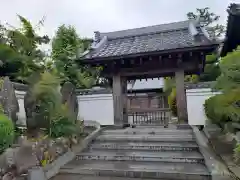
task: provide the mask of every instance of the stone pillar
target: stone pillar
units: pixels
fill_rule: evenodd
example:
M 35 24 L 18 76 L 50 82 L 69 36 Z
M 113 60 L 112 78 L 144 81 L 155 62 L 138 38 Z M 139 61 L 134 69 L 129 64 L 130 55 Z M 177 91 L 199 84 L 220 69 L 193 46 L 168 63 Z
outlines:
M 179 70 L 175 72 L 176 86 L 176 98 L 177 104 L 178 120 L 179 122 L 183 122 L 188 123 L 187 107 L 186 96 L 184 82 L 184 70 L 180 70 L 182 69 Z
M 122 125 L 127 121 L 126 116 L 126 111 L 125 109 L 127 105 L 126 93 L 125 93 L 127 86 L 126 88 L 127 83 L 125 78 L 121 77 L 120 74 L 115 74 L 113 77 L 113 83 L 112 87 L 113 93 L 113 98 L 114 116 L 114 124 L 117 125 Z

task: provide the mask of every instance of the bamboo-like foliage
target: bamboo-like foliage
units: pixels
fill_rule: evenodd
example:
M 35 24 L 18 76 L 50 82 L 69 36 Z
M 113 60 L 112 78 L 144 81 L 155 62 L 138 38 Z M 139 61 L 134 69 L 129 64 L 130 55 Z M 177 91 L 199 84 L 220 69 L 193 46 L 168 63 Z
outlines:
M 61 103 L 62 97 L 60 91 L 60 79 L 57 77 L 46 71 L 40 75 L 40 79 L 32 86 L 32 96 L 35 103 L 36 108 L 35 117 L 32 119 L 37 122 L 35 123 L 39 127 L 47 128 L 49 136 L 56 138 L 59 137 L 70 137 L 71 135 L 76 133 L 76 126 L 75 124 L 76 120 L 73 120 L 67 105 Z

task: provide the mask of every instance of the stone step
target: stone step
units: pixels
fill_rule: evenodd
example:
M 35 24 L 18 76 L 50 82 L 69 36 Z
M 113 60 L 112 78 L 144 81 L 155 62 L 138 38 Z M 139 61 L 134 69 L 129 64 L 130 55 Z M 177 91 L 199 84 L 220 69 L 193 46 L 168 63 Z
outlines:
M 147 134 L 164 135 L 193 135 L 193 134 L 192 130 L 178 130 L 174 129 L 160 128 L 148 128 L 144 129 L 134 128 L 126 128 L 126 129 L 108 130 L 102 132 L 102 134 L 106 135 L 107 134 L 131 134 L 129 135 L 136 134 Z
M 95 151 L 90 151 L 81 153 L 76 155 L 76 160 L 92 160 L 121 161 L 142 161 L 163 162 L 181 162 L 200 163 L 204 163 L 204 160 L 202 156 L 199 152 L 195 151 L 186 152 L 184 151 L 170 151 L 166 152 L 162 151 L 158 152 L 150 152 L 135 150 L 134 151 L 128 150 L 122 150 L 118 151 L 112 150 L 97 150 Z
M 171 143 L 167 142 L 157 142 L 153 143 L 145 142 L 141 142 L 137 143 L 133 142 L 122 142 L 116 143 L 112 142 L 106 143 L 96 142 L 92 144 L 91 143 L 90 149 L 97 150 L 105 149 L 108 150 L 119 150 L 123 149 L 128 150 L 136 150 L 155 151 L 196 151 L 198 150 L 198 146 L 196 143 L 180 142 L 175 142 Z
M 186 124 L 170 124 L 172 123 L 168 124 L 167 130 L 168 129 L 170 129 L 181 130 L 179 129 L 184 130 L 189 130 L 191 129 L 192 131 L 192 127 L 190 125 Z M 162 125 L 155 125 L 150 124 L 146 125 L 145 126 L 143 125 L 137 126 L 139 125 L 135 125 L 134 128 L 143 129 L 151 128 L 158 129 L 165 129 L 167 128 Z
M 119 177 L 103 176 L 87 175 L 83 175 L 71 173 L 61 173 L 54 177 L 49 180 L 154 180 L 151 178 L 139 178 Z M 168 180 L 166 179 L 160 179 L 163 180 Z
M 163 179 L 174 180 L 187 180 L 185 179 L 194 180 L 210 180 L 211 178 L 210 174 L 205 166 L 201 164 L 189 163 L 163 163 L 143 162 L 129 161 L 125 162 L 115 161 L 82 161 L 77 164 L 69 164 L 60 170 L 60 174 L 73 174 L 86 175 L 99 176 L 116 177 L 139 178 Z
M 106 142 L 144 142 L 195 142 L 195 137 L 192 135 L 140 135 L 118 135 L 118 134 L 113 136 L 112 134 L 107 134 L 109 135 L 101 135 L 97 137 L 95 141 Z

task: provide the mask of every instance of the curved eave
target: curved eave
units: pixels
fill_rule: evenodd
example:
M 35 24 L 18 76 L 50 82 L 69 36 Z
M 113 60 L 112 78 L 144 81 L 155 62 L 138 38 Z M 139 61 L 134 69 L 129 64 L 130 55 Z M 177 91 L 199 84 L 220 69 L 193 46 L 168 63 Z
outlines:
M 199 51 L 203 51 L 207 53 L 207 54 L 213 52 L 219 46 L 219 42 L 214 42 L 214 43 L 206 45 L 201 45 L 192 47 L 182 48 L 172 49 L 168 50 L 156 51 L 140 53 L 123 55 L 121 56 L 112 56 L 104 57 L 86 58 L 79 58 L 78 60 L 82 63 L 87 64 L 98 63 L 102 61 L 116 60 L 121 59 L 135 58 L 139 57 L 157 55 L 163 55 L 175 53 L 181 53 Z

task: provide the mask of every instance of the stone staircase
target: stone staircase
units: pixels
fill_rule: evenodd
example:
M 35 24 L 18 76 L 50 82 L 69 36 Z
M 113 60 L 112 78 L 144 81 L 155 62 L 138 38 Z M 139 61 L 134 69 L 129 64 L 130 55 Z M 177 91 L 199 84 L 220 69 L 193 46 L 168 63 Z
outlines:
M 53 178 L 53 180 L 103 180 L 138 180 L 143 179 L 147 180 L 153 179 L 176 180 L 210 180 L 211 176 L 207 168 L 204 163 L 204 159 L 199 151 L 193 134 L 192 129 L 178 129 L 174 127 L 165 128 L 161 127 L 137 127 L 135 128 L 130 128 L 114 130 L 106 130 L 99 136 L 95 140 L 84 152 L 77 154 L 75 159 L 63 167 L 58 175 Z

